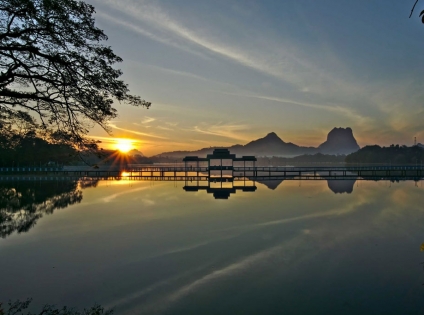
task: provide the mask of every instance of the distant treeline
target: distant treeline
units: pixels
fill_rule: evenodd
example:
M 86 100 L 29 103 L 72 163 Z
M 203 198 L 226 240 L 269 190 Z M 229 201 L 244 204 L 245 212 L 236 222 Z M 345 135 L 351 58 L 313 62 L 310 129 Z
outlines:
M 256 165 L 261 166 L 279 166 L 289 165 L 312 164 L 333 164 L 344 163 L 346 156 L 344 155 L 331 155 L 318 153 L 311 155 L 307 154 L 289 158 L 281 157 L 258 157 Z
M 0 133 L 0 148 L 1 152 L 0 157 L 0 166 L 37 166 L 49 164 L 68 164 L 77 160 L 78 160 L 78 155 L 76 150 L 71 146 L 62 144 L 49 142 L 38 136 L 34 132 L 29 132 L 24 134 L 14 133 Z
M 424 149 L 418 146 L 407 147 L 407 146 L 392 145 L 389 147 L 381 147 L 377 145 L 371 146 L 366 146 L 357 151 L 346 156 L 346 163 L 365 163 L 396 164 L 421 164 L 424 160 Z
M 71 146 L 57 142 L 52 139 L 46 140 L 39 136 L 34 131 L 18 132 L 9 129 L 6 133 L 3 129 L 0 133 L 0 167 L 34 167 L 50 165 L 51 166 L 56 166 L 82 164 L 90 165 L 109 164 L 150 164 L 154 162 L 150 159 L 140 155 L 131 156 L 121 153 L 116 150 L 100 150 L 97 152 L 79 152 Z

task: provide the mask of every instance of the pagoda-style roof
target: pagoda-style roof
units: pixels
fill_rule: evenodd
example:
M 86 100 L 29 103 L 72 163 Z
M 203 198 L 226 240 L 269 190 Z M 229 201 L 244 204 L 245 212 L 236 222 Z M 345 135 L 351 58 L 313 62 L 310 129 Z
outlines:
M 229 150 L 227 149 L 215 149 L 212 154 L 207 154 L 206 158 L 200 158 L 197 156 L 186 156 L 182 161 L 186 162 L 209 161 L 213 159 L 229 159 L 233 161 L 257 161 L 257 160 L 255 156 L 245 156 L 239 157 L 237 158 L 235 154 L 231 154 Z
M 240 158 L 235 158 L 234 161 L 257 161 L 257 158 L 254 156 L 243 156 Z
M 204 161 L 208 161 L 208 159 L 206 158 L 200 158 L 197 156 L 187 156 L 183 158 L 184 163 L 185 162 L 189 162 Z
M 215 149 L 212 154 L 208 154 L 207 157 L 207 159 L 211 160 L 212 159 L 229 159 L 233 160 L 237 157 L 236 156 L 235 154 L 230 154 L 230 151 L 227 149 Z

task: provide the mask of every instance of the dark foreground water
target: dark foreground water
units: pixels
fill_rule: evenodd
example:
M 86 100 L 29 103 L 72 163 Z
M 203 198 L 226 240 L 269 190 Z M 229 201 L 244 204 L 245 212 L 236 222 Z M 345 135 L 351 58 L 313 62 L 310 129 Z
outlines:
M 424 314 L 424 252 L 419 251 L 424 239 L 424 189 L 421 182 L 408 181 L 399 183 L 358 181 L 292 181 L 256 183 L 256 192 L 237 191 L 226 200 L 218 200 L 205 191 L 185 192 L 181 182 L 123 181 L 61 181 L 0 182 L 0 302 L 31 297 L 35 311 L 47 303 L 60 306 L 89 307 L 95 303 L 115 308 L 115 314 L 404 314 Z

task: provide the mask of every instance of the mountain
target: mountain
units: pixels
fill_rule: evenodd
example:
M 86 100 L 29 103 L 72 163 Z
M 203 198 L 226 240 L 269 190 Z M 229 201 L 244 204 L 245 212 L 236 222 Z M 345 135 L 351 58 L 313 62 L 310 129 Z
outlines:
M 418 143 L 417 146 L 424 149 L 424 145 L 420 143 Z
M 239 144 L 228 147 L 213 147 L 205 148 L 195 151 L 183 151 L 165 152 L 153 157 L 158 158 L 179 159 L 187 156 L 198 156 L 202 157 L 212 153 L 214 149 L 223 148 L 230 150 L 230 152 L 239 156 L 247 155 L 262 156 L 269 156 L 292 157 L 306 154 L 310 155 L 318 153 L 335 154 L 348 154 L 359 150 L 359 147 L 353 135 L 351 128 L 335 128 L 330 131 L 327 137 L 327 141 L 321 144 L 318 148 L 310 147 L 305 147 L 299 146 L 290 142 L 285 142 L 274 132 L 268 133 L 265 137 L 254 140 L 244 145 Z
M 287 143 L 282 140 L 276 133 L 272 132 L 263 137 L 250 142 L 245 145 L 238 144 L 228 147 L 224 147 L 232 153 L 238 155 L 270 156 L 295 156 L 303 154 L 313 154 L 318 152 L 317 148 L 309 147 L 302 147 L 289 142 Z M 214 149 L 225 148 L 223 147 L 212 147 L 208 148 L 204 148 L 196 151 L 182 151 L 164 152 L 154 157 L 182 158 L 189 155 L 204 156 L 212 153 Z
M 318 149 L 321 153 L 328 154 L 349 154 L 358 151 L 360 148 L 355 139 L 351 128 L 347 127 L 348 128 L 334 128 L 329 132 L 327 136 L 327 140 L 318 147 Z
M 290 142 L 288 143 L 284 142 L 276 133 L 272 132 L 264 137 L 250 142 L 244 146 L 235 148 L 230 147 L 230 152 L 240 150 L 242 155 L 252 155 L 271 156 L 276 155 L 293 156 L 303 154 L 312 154 L 317 152 L 316 148 L 308 147 L 301 147 L 297 145 Z
M 138 156 L 145 157 L 145 155 L 141 152 L 136 149 L 133 149 L 127 152 L 129 153 L 126 153 L 130 156 Z

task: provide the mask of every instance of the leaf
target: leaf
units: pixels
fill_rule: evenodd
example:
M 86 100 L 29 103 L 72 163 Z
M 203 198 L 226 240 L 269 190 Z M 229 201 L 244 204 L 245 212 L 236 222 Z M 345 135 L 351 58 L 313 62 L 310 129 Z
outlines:
M 420 249 L 420 251 L 424 251 L 424 243 L 422 243 Z

